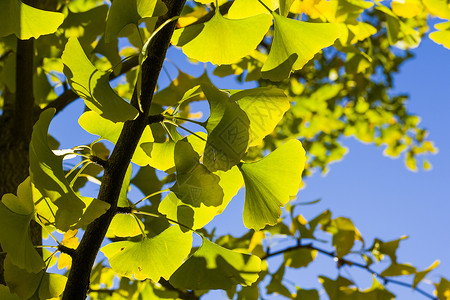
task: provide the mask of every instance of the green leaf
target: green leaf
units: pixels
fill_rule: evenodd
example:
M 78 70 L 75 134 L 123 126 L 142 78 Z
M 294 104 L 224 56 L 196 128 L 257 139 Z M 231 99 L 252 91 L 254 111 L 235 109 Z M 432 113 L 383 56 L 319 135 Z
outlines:
M 171 171 L 175 166 L 174 154 L 175 148 L 175 142 L 170 140 L 162 143 L 158 143 L 154 142 L 146 143 L 141 144 L 142 150 L 150 157 L 149 164 L 153 168 L 164 171 L 167 173 L 171 173 Z
M 291 71 L 300 69 L 322 49 L 333 44 L 336 39 L 340 36 L 340 25 L 332 23 L 311 23 L 299 21 L 283 17 L 277 14 L 273 13 L 274 19 L 274 36 L 270 52 L 261 70 L 263 78 L 278 81 L 288 78 Z
M 277 271 L 270 277 L 272 277 L 270 282 L 266 287 L 268 295 L 269 294 L 276 293 L 284 296 L 288 298 L 292 298 L 291 292 L 287 289 L 286 285 L 282 283 L 285 271 L 285 266 L 286 265 L 282 264 L 281 265 Z
M 79 124 L 83 129 L 92 134 L 97 135 L 104 139 L 108 140 L 115 144 L 119 137 L 124 123 L 120 122 L 115 123 L 109 120 L 102 117 L 93 111 L 89 111 L 82 114 L 78 120 Z M 154 140 L 150 127 L 146 126 L 139 141 L 138 145 L 135 150 L 134 154 L 131 161 L 136 164 L 140 166 L 144 166 L 148 164 L 150 160 L 148 156 L 140 146 L 141 144 L 155 141 Z
M 436 260 L 433 264 L 426 269 L 422 271 L 416 273 L 414 277 L 413 284 L 413 285 L 414 290 L 420 282 L 425 278 L 425 276 L 439 265 L 439 260 Z
M 30 299 L 34 294 L 37 299 L 46 299 L 55 298 L 62 294 L 68 277 L 59 274 L 47 273 L 43 270 L 42 270 L 37 273 L 30 273 L 18 267 L 10 261 L 9 254 L 5 257 L 4 266 L 4 274 L 7 285 L 11 291 L 23 299 Z
M 202 246 L 170 277 L 170 283 L 174 286 L 178 288 L 198 290 L 213 289 L 229 289 L 238 284 L 245 286 L 249 286 L 258 279 L 258 274 L 261 270 L 261 260 L 256 256 L 241 253 L 226 249 L 202 237 Z
M 129 24 L 132 24 L 138 27 L 140 22 L 139 21 L 145 18 L 164 15 L 167 11 L 167 7 L 162 1 L 156 0 L 115 0 L 111 5 L 105 31 L 105 38 L 107 42 L 111 42 L 115 38 L 119 37 L 119 33 Z
M 144 195 L 149 195 L 161 190 L 163 185 L 156 175 L 156 172 L 154 168 L 148 166 L 144 167 L 141 167 L 138 172 L 130 182 L 135 185 Z M 156 195 L 149 199 L 152 203 L 155 201 L 159 202 L 161 195 Z
M 233 101 L 231 101 L 226 93 L 219 90 L 213 86 L 204 84 L 202 88 L 207 98 L 210 105 L 210 116 L 207 122 L 206 127 L 208 134 L 207 142 L 205 147 L 204 156 L 204 165 L 211 171 L 223 170 L 225 171 L 238 164 L 244 156 L 248 146 L 250 121 L 244 111 Z
M 305 289 L 299 289 L 298 288 L 296 298 L 295 296 L 294 300 L 318 300 L 320 299 L 318 291 L 314 289 L 307 290 Z
M 326 224 L 323 226 L 323 230 L 332 234 L 333 234 L 333 245 L 336 249 L 337 256 L 341 258 L 350 252 L 354 244 L 355 240 L 359 240 L 363 242 L 361 235 L 349 218 L 339 217 Z
M 297 194 L 301 181 L 301 175 L 303 171 L 306 159 L 304 150 L 301 144 L 298 140 L 290 140 L 261 160 L 253 163 L 244 163 L 240 167 L 245 183 L 245 200 L 243 216 L 244 218 L 244 225 L 248 228 L 259 230 L 263 228 L 267 225 L 275 225 L 281 215 L 281 211 L 280 207 L 284 206 L 289 200 Z
M 86 209 L 84 210 L 82 215 L 79 221 L 73 226 L 71 226 L 71 229 L 82 228 L 80 227 L 85 227 L 91 223 L 93 221 L 102 215 L 107 212 L 107 211 L 110 207 L 110 204 L 104 201 L 97 199 L 85 197 L 83 197 L 83 199 L 86 205 Z
M 237 167 L 234 167 L 230 170 L 225 172 L 223 171 L 219 171 L 215 174 L 220 178 L 219 184 L 223 190 L 224 195 L 222 204 L 218 207 L 212 206 L 207 206 L 202 203 L 197 207 L 184 203 L 173 193 L 169 193 L 161 202 L 158 208 L 158 211 L 173 220 L 175 220 L 195 230 L 203 227 L 210 222 L 213 218 L 224 210 L 232 198 L 236 195 L 238 191 L 243 185 L 243 178 Z
M 241 19 L 261 14 L 269 14 L 270 12 L 257 0 L 235 0 L 230 8 L 228 12 L 228 18 L 233 19 Z M 279 0 L 263 0 L 262 2 L 273 11 L 279 6 Z
M 34 124 L 30 147 L 30 170 L 31 180 L 35 186 L 43 195 L 51 200 L 58 208 L 55 219 L 57 228 L 63 231 L 66 231 L 79 220 L 83 212 L 85 204 L 74 192 L 67 181 L 62 166 L 63 156 L 56 156 L 48 146 L 47 137 L 48 128 L 55 113 L 55 109 L 48 109 L 41 113 L 39 120 Z
M 67 77 L 72 90 L 85 100 L 86 105 L 91 109 L 101 115 L 101 116 L 114 122 L 122 122 L 133 119 L 138 115 L 138 110 L 131 105 L 116 94 L 109 84 L 109 72 L 104 72 L 97 69 L 90 61 L 85 54 L 77 38 L 70 38 L 67 43 L 61 58 L 64 65 L 64 73 Z
M 183 52 L 190 58 L 203 62 L 210 62 L 214 64 L 229 64 L 238 62 L 241 58 L 250 54 L 259 44 L 264 37 L 271 24 L 271 18 L 268 14 L 263 14 L 243 19 L 228 19 L 223 17 L 217 9 L 214 15 L 209 21 L 202 24 L 198 24 L 176 30 L 172 38 L 172 43 L 182 48 Z
M 416 268 L 408 264 L 403 264 L 393 263 L 381 273 L 381 276 L 385 277 L 394 276 L 402 276 L 414 274 L 417 272 Z
M 286 264 L 286 266 L 293 268 L 297 268 L 306 267 L 314 260 L 317 254 L 316 250 L 301 248 L 292 251 L 286 252 L 284 254 L 284 260 Z
M 7 300 L 21 300 L 21 298 L 15 294 L 13 294 L 10 292 L 8 287 L 4 285 L 0 285 L 0 299 Z
M 0 18 L 2 21 L 2 26 L 0 26 L 0 36 L 6 36 L 14 33 L 18 38 L 24 40 L 32 38 L 32 37 L 37 39 L 39 36 L 54 33 L 62 23 L 64 19 L 64 15 L 62 13 L 46 11 L 32 7 L 18 0 L 2 0 L 0 3 Z
M 449 294 L 450 296 L 450 281 L 449 281 L 443 277 L 441 277 L 439 284 L 434 284 L 436 288 L 436 291 L 438 299 L 447 300 L 449 300 L 450 299 Z
M 276 126 L 282 118 L 284 114 L 290 107 L 289 100 L 281 89 L 264 87 L 262 88 L 258 88 L 246 90 L 233 94 L 229 100 L 236 101 L 240 108 L 246 113 L 250 123 L 250 138 L 249 147 L 255 146 L 261 144 L 264 137 L 269 134 L 272 133 Z
M 279 3 L 279 10 L 281 15 L 285 17 L 289 14 L 290 10 L 290 8 L 292 4 L 295 0 L 280 0 Z
M 199 207 L 202 203 L 207 206 L 219 206 L 222 202 L 224 194 L 222 189 L 219 184 L 220 178 L 209 171 L 204 165 L 199 162 L 199 156 L 188 142 L 183 140 L 177 142 L 175 146 L 174 157 L 177 174 L 177 179 L 175 184 L 171 187 L 171 191 L 175 193 L 180 200 L 195 207 Z
M 136 236 L 141 234 L 141 229 L 139 228 L 144 228 L 144 224 L 139 220 L 135 218 L 132 214 L 116 214 L 112 220 L 109 227 L 108 231 L 107 236 L 111 236 L 111 235 L 119 237 L 131 237 Z
M 161 276 L 167 280 L 182 263 L 185 257 L 189 254 L 192 243 L 192 233 L 183 233 L 178 226 L 172 226 L 153 238 L 144 238 L 138 242 L 127 241 L 115 242 L 104 246 L 101 250 L 109 260 L 109 262 L 113 270 L 120 275 L 131 278 L 134 275 L 135 280 L 143 280 L 149 278 L 155 282 L 158 282 Z
M 402 236 L 402 237 L 396 240 L 385 242 L 382 241 L 378 239 L 375 239 L 373 245 L 370 250 L 375 257 L 379 261 L 383 259 L 383 255 L 388 255 L 393 263 L 397 261 L 396 252 L 399 246 L 400 241 L 401 241 L 407 238 L 407 236 Z
M 0 243 L 3 251 L 7 252 L 10 259 L 17 266 L 31 272 L 36 273 L 42 270 L 45 266 L 44 262 L 34 247 L 31 241 L 29 228 L 31 220 L 33 219 L 35 210 L 34 205 L 30 179 L 28 178 L 20 184 L 17 191 L 18 196 L 11 194 L 4 194 L 0 203 L 0 229 Z

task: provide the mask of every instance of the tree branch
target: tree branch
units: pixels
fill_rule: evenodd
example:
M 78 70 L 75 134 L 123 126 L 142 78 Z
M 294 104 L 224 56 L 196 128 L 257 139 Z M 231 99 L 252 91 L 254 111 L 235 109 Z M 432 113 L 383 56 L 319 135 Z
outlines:
M 89 288 L 89 278 L 96 257 L 111 221 L 116 212 L 118 198 L 125 174 L 142 133 L 148 122 L 147 117 L 156 85 L 176 23 L 170 23 L 161 30 L 153 39 L 148 48 L 147 58 L 142 65 L 142 87 L 140 99 L 142 112 L 139 108 L 137 89 L 135 88 L 131 102 L 140 112 L 137 118 L 125 123 L 119 138 L 106 166 L 98 197 L 98 199 L 108 202 L 111 206 L 105 214 L 95 220 L 88 226 L 76 251 L 76 255 L 72 262 L 72 266 L 62 300 L 85 299 Z M 179 16 L 186 0 L 164 0 L 169 12 L 159 18 L 156 27 L 173 17 Z
M 260 259 L 263 260 L 289 252 L 299 249 L 308 249 L 313 250 L 337 260 L 340 265 L 344 265 L 353 266 L 363 269 L 374 275 L 384 281 L 385 284 L 390 283 L 410 288 L 418 292 L 429 299 L 438 300 L 438 298 L 434 296 L 419 288 L 414 288 L 412 284 L 410 284 L 400 281 L 383 276 L 378 272 L 370 268 L 370 266 L 355 262 L 342 258 L 337 257 L 336 253 L 327 251 L 316 247 L 311 244 L 301 244 L 300 242 L 295 246 L 289 247 L 272 253 L 268 253 Z

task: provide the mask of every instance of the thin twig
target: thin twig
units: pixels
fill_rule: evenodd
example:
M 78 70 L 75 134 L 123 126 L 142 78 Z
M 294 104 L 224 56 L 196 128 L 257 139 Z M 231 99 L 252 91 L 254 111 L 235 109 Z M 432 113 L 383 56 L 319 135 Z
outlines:
M 369 267 L 369 265 L 365 265 L 360 263 L 351 261 L 347 259 L 337 257 L 336 253 L 327 251 L 316 247 L 311 244 L 301 244 L 300 241 L 297 245 L 290 247 L 274 252 L 265 254 L 261 259 L 263 260 L 289 252 L 299 249 L 307 249 L 314 250 L 320 253 L 330 257 L 337 261 L 342 265 L 354 266 L 365 270 L 374 275 L 382 280 L 385 284 L 390 283 L 410 288 L 428 298 L 434 300 L 438 300 L 438 298 L 434 296 L 419 288 L 414 288 L 412 284 L 410 284 L 383 276 L 378 272 Z

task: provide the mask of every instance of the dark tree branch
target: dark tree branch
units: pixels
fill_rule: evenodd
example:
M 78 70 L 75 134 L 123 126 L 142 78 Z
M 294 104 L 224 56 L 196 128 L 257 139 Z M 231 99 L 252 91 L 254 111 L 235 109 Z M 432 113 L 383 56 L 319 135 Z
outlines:
M 214 15 L 215 11 L 213 10 L 212 10 L 200 18 L 196 21 L 189 25 L 191 25 L 198 24 L 206 22 L 210 20 Z M 234 2 L 234 0 L 226 2 L 219 7 L 219 10 L 222 15 L 223 15 L 227 14 L 229 9 Z
M 76 250 L 72 248 L 67 247 L 63 245 L 59 245 L 57 249 L 61 252 L 66 254 L 72 257 L 72 259 L 74 258 L 76 254 Z
M 183 291 L 172 286 L 169 281 L 166 280 L 162 278 L 159 281 L 160 284 L 167 290 L 169 290 L 174 291 L 178 293 L 178 297 L 185 300 L 197 300 L 201 298 L 197 296 L 196 296 L 194 291 Z
M 62 300 L 85 299 L 89 288 L 89 278 L 96 257 L 111 221 L 116 212 L 118 199 L 125 174 L 142 133 L 148 122 L 148 114 L 155 88 L 175 26 L 174 21 L 163 28 L 152 40 L 148 48 L 147 58 L 142 65 L 142 88 L 140 98 L 142 111 L 139 110 L 138 96 L 136 86 L 130 103 L 140 111 L 137 118 L 125 123 L 119 138 L 106 166 L 98 197 L 98 199 L 108 202 L 111 206 L 105 214 L 95 220 L 88 226 L 76 251 L 76 255 L 72 262 L 72 266 Z M 167 14 L 159 18 L 156 27 L 173 17 L 179 16 L 186 0 L 164 0 L 168 10 Z
M 337 261 L 340 266 L 346 265 L 353 266 L 363 269 L 381 279 L 385 284 L 390 283 L 410 288 L 418 292 L 429 299 L 438 300 L 438 298 L 434 296 L 419 288 L 414 288 L 412 284 L 410 284 L 383 276 L 378 272 L 374 270 L 368 265 L 363 264 L 356 262 L 351 261 L 343 258 L 337 257 L 336 253 L 327 251 L 316 247 L 311 244 L 301 244 L 300 242 L 295 246 L 290 247 L 274 252 L 268 253 L 260 259 L 265 260 L 271 257 L 277 256 L 285 253 L 299 249 L 307 249 L 314 250 L 320 253 L 330 257 Z

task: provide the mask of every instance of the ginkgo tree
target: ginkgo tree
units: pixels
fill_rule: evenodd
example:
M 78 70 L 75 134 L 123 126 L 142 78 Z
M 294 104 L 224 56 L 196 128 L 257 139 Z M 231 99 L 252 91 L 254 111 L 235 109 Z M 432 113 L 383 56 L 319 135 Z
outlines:
M 418 126 L 418 117 L 405 112 L 405 95 L 391 96 L 392 76 L 428 31 L 427 18 L 434 15 L 446 20 L 428 35 L 436 42 L 450 49 L 450 4 L 444 0 L 408 0 L 386 3 L 355 0 L 238 0 L 231 1 L 117 0 L 106 3 L 99 0 L 3 0 L 0 4 L 0 192 L 2 196 L 0 204 L 0 299 L 109 299 L 198 299 L 213 289 L 225 290 L 229 298 L 257 299 L 273 292 L 291 299 L 320 299 L 318 290 L 287 287 L 283 282 L 286 268 L 305 268 L 320 254 L 336 260 L 336 268 L 346 265 L 362 269 L 373 276 L 373 286 L 362 291 L 349 277 L 318 277 L 329 299 L 392 299 L 396 296 L 384 286 L 388 283 L 405 285 L 432 299 L 448 299 L 450 283 L 445 277 L 435 284 L 434 294 L 422 290 L 423 279 L 438 263 L 420 271 L 411 265 L 397 261 L 396 251 L 402 238 L 387 242 L 377 238 L 368 244 L 351 220 L 326 211 L 307 221 L 298 211 L 299 202 L 292 202 L 302 184 L 302 179 L 318 168 L 325 171 L 329 163 L 341 159 L 346 152 L 338 137 L 353 135 L 359 140 L 386 146 L 385 154 L 395 157 L 404 154 L 408 168 L 417 170 L 421 154 L 436 152 L 424 129 Z M 215 77 L 235 76 L 240 81 L 255 81 L 258 87 L 244 90 L 218 89 L 207 72 L 197 78 L 182 71 L 165 87 L 157 85 L 169 47 L 178 47 L 192 61 L 211 63 Z M 53 118 L 75 100 L 84 101 L 86 109 L 77 122 L 91 137 L 90 141 L 62 150 L 48 131 Z M 241 188 L 246 189 L 242 218 L 247 231 L 241 237 L 219 236 L 204 227 L 223 211 Z M 280 233 L 292 246 L 273 251 L 267 240 Z M 205 102 L 207 119 L 201 122 L 192 111 L 196 102 Z M 272 257 L 283 257 L 279 270 L 270 274 L 268 267 Z M 97 184 L 97 196 L 89 197 L 84 188 L 88 182 Z M 132 184 L 145 195 L 140 200 L 128 191 Z M 395 279 L 411 274 L 411 284 Z M 376 266 L 385 263 L 389 266 L 379 273 Z M 52 238 L 57 246 L 44 245 Z M 48 271 L 56 264 L 61 272 Z M 98 261 L 99 251 L 107 258 Z M 422 159 L 425 170 L 430 165 Z

